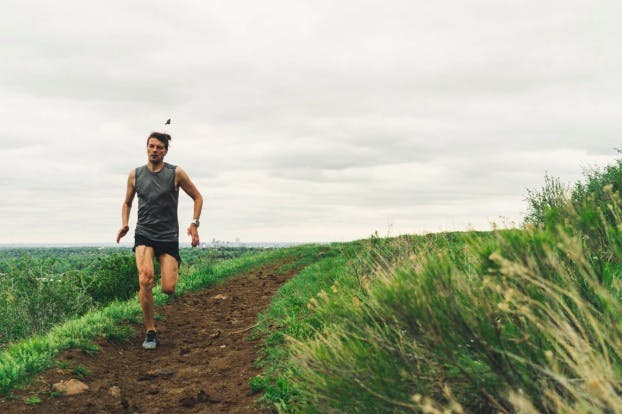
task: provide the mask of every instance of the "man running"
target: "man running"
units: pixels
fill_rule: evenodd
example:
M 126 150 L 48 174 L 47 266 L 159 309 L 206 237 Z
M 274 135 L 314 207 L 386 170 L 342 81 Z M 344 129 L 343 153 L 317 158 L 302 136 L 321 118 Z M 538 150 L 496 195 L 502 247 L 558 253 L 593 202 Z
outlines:
M 154 320 L 154 306 L 152 290 L 154 283 L 154 268 L 153 259 L 157 257 L 161 270 L 161 288 L 164 293 L 170 295 L 174 293 L 178 278 L 178 267 L 180 262 L 179 249 L 179 229 L 177 213 L 178 197 L 180 186 L 194 201 L 193 218 L 187 230 L 193 247 L 199 246 L 198 226 L 203 202 L 201 194 L 182 168 L 164 162 L 171 138 L 169 134 L 154 132 L 147 138 L 147 150 L 148 160 L 146 165 L 131 170 L 127 182 L 127 188 L 124 202 L 122 206 L 122 226 L 117 235 L 117 243 L 129 232 L 128 222 L 134 196 L 138 193 L 138 218 L 135 233 L 134 250 L 140 285 L 139 295 L 146 331 L 146 338 L 142 345 L 143 349 L 155 349 L 158 344 Z

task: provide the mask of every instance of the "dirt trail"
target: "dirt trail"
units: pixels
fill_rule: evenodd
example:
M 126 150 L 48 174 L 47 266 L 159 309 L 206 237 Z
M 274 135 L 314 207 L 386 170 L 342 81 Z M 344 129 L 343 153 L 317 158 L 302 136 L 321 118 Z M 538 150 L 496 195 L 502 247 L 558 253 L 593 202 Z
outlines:
M 156 313 L 163 317 L 157 323 L 161 343 L 156 351 L 147 351 L 140 348 L 144 337 L 142 326 L 136 326 L 137 335 L 128 342 L 119 344 L 100 340 L 101 351 L 91 357 L 78 350 L 70 350 L 58 358 L 70 368 L 81 365 L 87 368 L 88 374 L 83 380 L 90 388 L 85 394 L 50 398 L 51 384 L 77 376 L 68 370 L 51 369 L 39 376 L 35 384 L 27 390 L 16 392 L 18 399 L 12 401 L 0 400 L 1 413 L 202 413 L 251 413 L 262 412 L 254 402 L 258 395 L 252 395 L 247 381 L 260 372 L 253 365 L 261 340 L 249 340 L 249 332 L 256 322 L 257 314 L 267 307 L 276 291 L 283 283 L 297 273 L 299 268 L 280 275 L 279 269 L 284 262 L 237 276 L 201 291 L 189 293 L 177 298 L 171 303 L 157 308 Z M 37 405 L 27 406 L 22 399 L 36 394 L 43 401 Z M 110 396 L 110 389 L 115 386 L 120 388 L 120 396 Z

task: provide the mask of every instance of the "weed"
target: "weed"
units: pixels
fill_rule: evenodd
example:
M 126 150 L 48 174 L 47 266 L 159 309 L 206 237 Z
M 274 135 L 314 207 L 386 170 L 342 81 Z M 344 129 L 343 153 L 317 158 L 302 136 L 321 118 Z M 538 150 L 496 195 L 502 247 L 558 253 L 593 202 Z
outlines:
M 80 345 L 80 350 L 87 355 L 93 355 L 97 354 L 100 350 L 99 346 L 91 342 L 85 342 Z
M 129 326 L 125 325 L 116 325 L 108 332 L 107 332 L 105 336 L 107 340 L 117 343 L 126 342 L 136 334 L 133 328 Z
M 24 400 L 25 404 L 32 405 L 37 405 L 41 403 L 43 401 L 37 396 L 33 395 L 31 396 L 30 396 Z
M 82 365 L 76 365 L 72 370 L 72 372 L 76 375 L 81 378 L 87 377 L 89 374 L 89 369 Z
M 266 385 L 265 384 L 265 379 L 261 376 L 255 376 L 249 380 L 249 385 L 252 393 L 255 394 L 260 392 L 264 390 Z

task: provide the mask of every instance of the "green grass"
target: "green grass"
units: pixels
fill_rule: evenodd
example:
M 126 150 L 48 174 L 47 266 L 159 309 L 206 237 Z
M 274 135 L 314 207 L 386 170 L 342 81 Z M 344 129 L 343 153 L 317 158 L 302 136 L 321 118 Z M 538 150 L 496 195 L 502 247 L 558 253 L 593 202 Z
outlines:
M 135 298 L 127 301 L 116 300 L 103 308 L 91 311 L 76 319 L 69 320 L 52 328 L 46 334 L 33 336 L 16 343 L 10 344 L 4 351 L 0 352 L 0 393 L 5 394 L 18 385 L 26 382 L 39 372 L 54 365 L 55 358 L 60 352 L 72 348 L 80 348 L 89 353 L 96 353 L 99 349 L 92 341 L 99 337 L 106 337 L 112 340 L 121 340 L 132 334 L 126 327 L 127 323 L 136 322 L 141 313 L 139 302 Z M 201 289 L 220 280 L 272 262 L 290 260 L 303 265 L 322 255 L 326 248 L 318 245 L 306 245 L 283 249 L 267 250 L 259 254 L 247 255 L 234 259 L 198 267 L 191 273 L 181 277 L 176 292 L 176 296 L 188 291 Z M 164 304 L 168 297 L 156 288 L 154 292 L 155 304 Z
M 42 402 L 40 398 L 37 396 L 30 396 L 24 400 L 24 403 L 28 405 L 37 405 L 41 403 Z
M 60 397 L 64 395 L 64 392 L 60 391 L 51 391 L 49 394 L 49 398 L 56 398 Z
M 591 172 L 586 183 L 578 184 L 567 192 L 549 180 L 543 194 L 532 200 L 533 211 L 524 228 L 486 232 L 453 233 L 381 239 L 375 236 L 365 241 L 331 247 L 324 260 L 309 267 L 283 287 L 269 310 L 260 317 L 265 346 L 260 364 L 264 372 L 252 380 L 253 389 L 264 391 L 263 399 L 279 412 L 303 413 L 492 412 L 601 413 L 618 412 L 622 404 L 622 205 L 618 190 L 622 181 L 622 167 L 619 163 L 600 172 Z
M 287 388 L 288 383 L 283 377 L 279 364 L 287 354 L 287 350 L 284 346 L 286 336 L 304 335 L 305 332 L 311 332 L 317 324 L 307 307 L 309 300 L 323 288 L 331 285 L 344 269 L 346 249 L 352 250 L 354 246 L 348 245 L 331 245 L 321 260 L 307 267 L 279 290 L 268 311 L 259 315 L 259 324 L 254 334 L 264 336 L 266 345 L 263 355 L 256 363 L 260 366 L 269 366 L 264 375 L 253 378 L 251 382 L 251 388 L 255 391 L 264 390 L 268 399 L 272 401 L 288 400 L 289 396 Z
M 83 378 L 88 376 L 89 375 L 89 371 L 88 368 L 87 368 L 82 365 L 77 365 L 72 369 L 72 373 L 76 375 L 80 378 Z
M 301 389 L 306 383 L 298 386 L 295 382 L 297 368 L 293 361 L 298 348 L 307 341 L 311 341 L 319 331 L 328 331 L 333 328 L 332 322 L 351 318 L 369 299 L 368 287 L 374 282 L 373 273 L 403 256 L 407 256 L 430 245 L 444 246 L 448 249 L 458 246 L 471 236 L 458 233 L 448 233 L 428 236 L 404 236 L 394 240 L 379 239 L 376 235 L 367 240 L 331 245 L 323 260 L 319 261 L 308 267 L 280 289 L 268 310 L 260 315 L 258 331 L 265 339 L 261 358 L 257 362 L 264 372 L 252 380 L 252 388 L 264 391 L 264 401 L 274 405 L 278 410 L 292 411 L 301 405 Z M 340 409 L 347 411 L 358 406 L 347 400 Z M 313 407 L 305 406 L 301 412 L 315 412 Z M 339 387 L 336 392 L 342 392 L 344 387 Z

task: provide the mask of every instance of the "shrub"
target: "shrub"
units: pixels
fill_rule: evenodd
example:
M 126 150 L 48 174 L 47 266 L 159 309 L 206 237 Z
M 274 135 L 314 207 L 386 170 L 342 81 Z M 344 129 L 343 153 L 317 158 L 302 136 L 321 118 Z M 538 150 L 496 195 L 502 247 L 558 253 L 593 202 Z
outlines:
M 42 264 L 42 260 L 25 257 L 12 264 L 7 273 L 0 277 L 0 284 L 2 291 L 0 299 L 0 344 L 45 331 L 55 324 L 85 312 L 93 305 L 93 299 L 88 295 L 86 287 L 80 273 L 70 271 L 63 274 L 48 274 Z
M 87 291 L 88 295 L 95 301 L 101 304 L 105 304 L 115 299 L 123 300 L 128 299 L 135 295 L 139 288 L 137 270 L 134 257 L 128 254 L 116 254 L 107 256 L 98 257 L 88 273 L 84 276 L 88 280 Z

